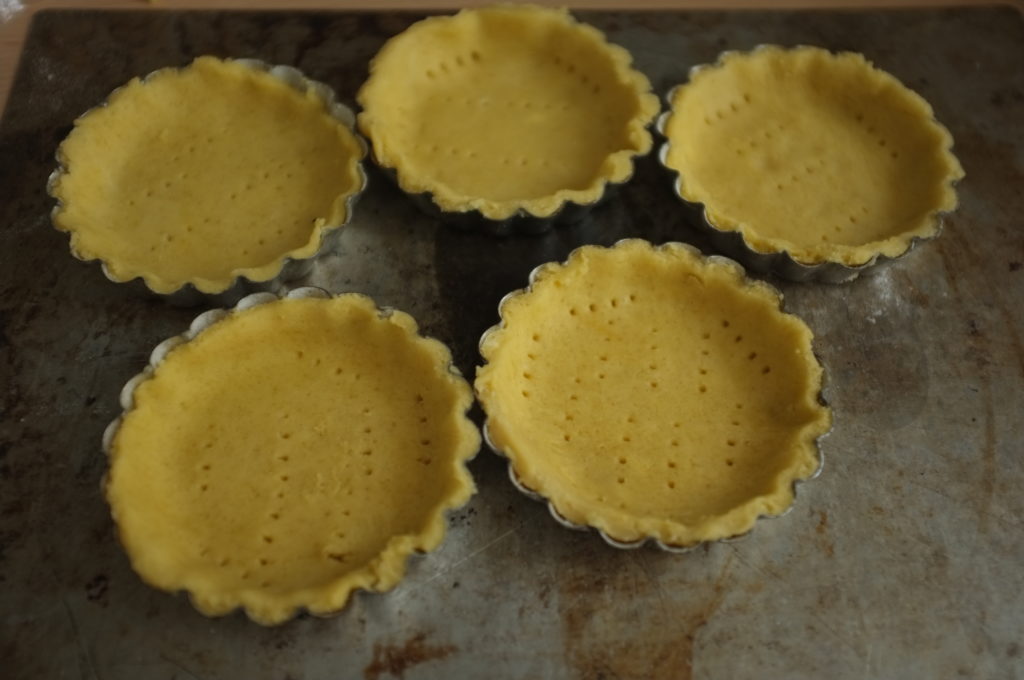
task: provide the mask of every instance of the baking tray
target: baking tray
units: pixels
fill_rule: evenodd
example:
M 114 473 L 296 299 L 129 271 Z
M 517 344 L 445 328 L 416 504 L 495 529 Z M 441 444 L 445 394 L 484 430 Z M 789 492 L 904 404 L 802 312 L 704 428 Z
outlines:
M 806 43 L 861 51 L 926 97 L 952 132 L 968 178 L 959 186 L 962 203 L 940 238 L 844 287 L 773 282 L 816 333 L 816 349 L 829 372 L 836 427 L 823 446 L 828 465 L 820 478 L 804 486 L 793 512 L 781 520 L 761 523 L 748 538 L 683 555 L 611 549 L 592 533 L 567 532 L 509 484 L 503 460 L 486 453 L 472 463 L 480 494 L 454 517 L 441 550 L 413 561 L 408 578 L 388 595 L 359 595 L 337 619 L 306 618 L 267 630 L 237 615 L 207 621 L 181 599 L 149 589 L 131 572 L 100 494 L 102 429 L 118 413 L 117 392 L 159 340 L 182 331 L 195 312 L 133 295 L 67 254 L 67 237 L 50 228 L 45 184 L 54 151 L 76 117 L 130 77 L 208 53 L 290 64 L 333 86 L 350 105 L 378 46 L 419 17 L 403 14 L 52 11 L 36 15 L 0 133 L 0 677 L 134 679 L 491 678 L 1016 678 L 1024 677 L 1024 243 L 1024 20 L 1008 7 L 901 11 L 827 12 L 578 13 L 631 51 L 660 93 L 683 79 L 690 65 L 763 42 Z M 460 369 L 472 376 L 479 334 L 497 320 L 496 303 L 539 263 L 563 258 L 576 245 L 642 236 L 657 242 L 681 240 L 708 247 L 686 220 L 653 156 L 645 158 L 632 182 L 588 219 L 539 236 L 499 239 L 449 228 L 423 215 L 377 172 L 339 248 L 302 283 L 362 292 L 419 318 L 425 331 L 452 345 Z

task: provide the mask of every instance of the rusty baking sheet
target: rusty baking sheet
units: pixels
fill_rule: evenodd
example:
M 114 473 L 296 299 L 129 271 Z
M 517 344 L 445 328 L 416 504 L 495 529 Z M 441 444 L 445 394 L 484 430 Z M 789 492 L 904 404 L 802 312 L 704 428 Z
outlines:
M 681 80 L 692 64 L 767 41 L 859 50 L 925 96 L 952 132 L 968 178 L 959 186 L 963 204 L 939 239 L 847 286 L 777 284 L 817 335 L 816 348 L 830 374 L 836 429 L 823 445 L 827 466 L 784 519 L 763 523 L 745 540 L 681 555 L 609 549 L 595 534 L 566 531 L 511 487 L 502 460 L 486 452 L 471 465 L 481 492 L 452 519 L 448 538 L 439 552 L 414 560 L 407 580 L 387 595 L 360 595 L 334 620 L 305 619 L 263 630 L 238 615 L 207 621 L 183 600 L 149 589 L 130 571 L 99 491 L 102 428 L 117 414 L 117 391 L 159 340 L 181 331 L 196 312 L 133 296 L 68 255 L 66 237 L 49 228 L 45 183 L 54 150 L 75 117 L 130 77 L 208 53 L 296 65 L 352 103 L 369 59 L 384 41 L 419 17 L 413 15 L 186 12 L 105 13 L 47 12 L 36 17 L 0 132 L 0 672 L 4 678 L 269 678 L 406 678 L 655 678 L 1015 678 L 1024 676 L 1024 243 L 1024 20 L 1011 8 L 912 11 L 743 13 L 579 13 L 633 53 L 660 93 Z M 562 258 L 576 245 L 635 236 L 707 245 L 687 225 L 653 156 L 646 158 L 633 181 L 588 220 L 538 237 L 498 239 L 451 229 L 423 216 L 377 172 L 339 249 L 305 283 L 363 292 L 414 315 L 428 332 L 450 344 L 462 369 L 472 375 L 479 334 L 496 321 L 496 302 L 540 262 Z

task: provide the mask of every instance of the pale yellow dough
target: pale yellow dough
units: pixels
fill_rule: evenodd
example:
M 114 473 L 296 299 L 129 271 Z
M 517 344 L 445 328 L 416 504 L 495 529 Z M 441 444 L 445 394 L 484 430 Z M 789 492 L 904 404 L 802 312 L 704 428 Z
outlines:
M 361 130 L 370 138 L 378 162 L 396 171 L 401 188 L 411 193 L 431 192 L 437 205 L 449 212 L 481 211 L 487 218 L 504 219 L 520 211 L 539 216 L 551 215 L 567 201 L 590 204 L 603 194 L 606 182 L 622 182 L 632 174 L 634 156 L 648 152 L 652 139 L 646 128 L 660 108 L 645 76 L 630 68 L 631 57 L 623 48 L 608 44 L 598 29 L 577 22 L 565 11 L 528 6 L 498 6 L 422 20 L 388 42 L 372 61 L 370 78 L 359 93 Z
M 189 283 L 206 293 L 226 290 L 238 276 L 264 282 L 280 272 L 285 257 L 306 258 L 318 252 L 323 230 L 346 221 L 346 198 L 363 188 L 359 164 L 362 151 L 353 133 L 328 113 L 322 100 L 309 91 L 303 94 L 270 74 L 236 62 L 201 56 L 186 68 L 161 70 L 144 81 L 135 79 L 113 93 L 106 104 L 81 117 L 57 153 L 64 170 L 51 192 L 62 203 L 54 217 L 55 226 L 71 234 L 72 251 L 82 260 L 102 259 L 110 278 L 123 282 L 140 276 L 154 292 L 170 293 Z
M 938 213 L 953 210 L 957 202 L 953 184 L 964 172 L 951 151 L 952 137 L 934 118 L 931 105 L 888 73 L 873 67 L 861 54 L 834 54 L 811 46 L 790 50 L 769 46 L 748 53 L 728 53 L 715 65 L 699 70 L 687 84 L 675 90 L 666 132 L 671 146 L 665 162 L 682 175 L 682 198 L 705 204 L 708 218 L 719 229 L 740 231 L 750 248 L 763 253 L 787 251 L 798 261 L 808 264 L 830 261 L 859 266 L 879 255 L 898 256 L 908 249 L 913 238 L 935 236 L 939 227 Z
M 830 411 L 818 402 L 823 372 L 811 350 L 811 332 L 798 318 L 781 312 L 779 295 L 765 285 L 746 281 L 735 264 L 708 260 L 679 243 L 653 248 L 645 241 L 631 240 L 610 249 L 588 246 L 577 250 L 565 265 L 548 265 L 527 292 L 512 298 L 502 307 L 502 327 L 486 337 L 481 350 L 486 363 L 478 372 L 476 387 L 494 444 L 509 456 L 517 476 L 528 487 L 550 499 L 559 513 L 573 522 L 597 527 L 621 542 L 653 537 L 680 547 L 749 531 L 759 514 L 779 514 L 791 504 L 793 481 L 809 477 L 818 467 L 816 439 L 830 428 Z
M 401 579 L 409 553 L 434 549 L 445 533 L 444 510 L 464 504 L 474 489 L 464 463 L 479 449 L 479 434 L 465 414 L 473 399 L 468 384 L 449 370 L 450 354 L 439 342 L 418 337 L 413 319 L 397 311 L 384 319 L 369 299 L 351 294 L 332 299 L 286 299 L 233 314 L 169 353 L 150 379 L 140 385 L 110 447 L 110 467 L 106 493 L 124 545 L 138 574 L 149 584 L 168 591 L 186 590 L 202 613 L 220 616 L 242 605 L 258 623 L 279 624 L 303 608 L 320 615 L 341 609 L 355 588 L 386 591 Z

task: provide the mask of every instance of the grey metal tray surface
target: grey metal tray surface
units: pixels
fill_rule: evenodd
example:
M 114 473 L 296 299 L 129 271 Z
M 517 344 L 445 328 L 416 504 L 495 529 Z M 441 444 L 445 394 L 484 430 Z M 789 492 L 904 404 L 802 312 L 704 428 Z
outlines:
M 802 489 L 793 513 L 760 525 L 744 540 L 683 554 L 610 549 L 595 533 L 568 532 L 511 486 L 502 459 L 485 452 L 471 464 L 480 493 L 450 520 L 449 536 L 437 552 L 413 560 L 408 577 L 390 594 L 361 594 L 335 619 L 303 618 L 277 628 L 263 629 L 239 615 L 206 620 L 185 601 L 143 585 L 118 544 L 98 485 L 105 468 L 99 437 L 118 410 L 117 393 L 158 341 L 182 331 L 196 312 L 135 295 L 68 255 L 67 237 L 50 228 L 45 184 L 54 151 L 76 117 L 130 77 L 208 53 L 293 65 L 334 87 L 349 105 L 382 41 L 420 17 L 409 14 L 46 11 L 36 16 L 0 132 L 0 676 L 4 678 L 178 679 L 451 678 L 653 679 L 728 678 L 1020 678 L 1024 676 L 1024 327 L 1024 20 L 1013 9 L 975 8 L 890 12 L 578 13 L 631 51 L 660 94 L 682 81 L 690 66 L 757 43 L 808 44 L 860 51 L 928 99 L 952 134 L 968 177 L 960 185 L 961 204 L 940 238 L 846 286 L 775 283 L 816 334 L 816 349 L 829 373 L 836 428 L 823 443 L 826 470 Z M 377 171 L 338 250 L 298 284 L 362 292 L 417 317 L 425 331 L 449 344 L 462 371 L 472 377 L 479 335 L 497 320 L 496 303 L 539 263 L 563 258 L 576 245 L 634 237 L 708 245 L 689 225 L 663 171 L 651 155 L 640 162 L 634 180 L 585 220 L 536 236 L 499 239 L 447 227 L 423 214 Z

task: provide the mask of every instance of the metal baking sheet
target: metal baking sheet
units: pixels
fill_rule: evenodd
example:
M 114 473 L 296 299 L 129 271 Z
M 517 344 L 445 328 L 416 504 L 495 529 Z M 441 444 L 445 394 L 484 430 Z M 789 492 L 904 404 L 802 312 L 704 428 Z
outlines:
M 683 79 L 690 65 L 766 41 L 861 51 L 926 97 L 953 134 L 968 178 L 960 185 L 961 206 L 940 237 L 896 263 L 843 286 L 776 283 L 816 334 L 816 348 L 829 372 L 836 427 L 823 444 L 827 467 L 817 480 L 804 486 L 789 516 L 760 524 L 748 538 L 683 555 L 611 549 L 592 533 L 568 532 L 510 485 L 503 460 L 485 451 L 471 464 L 480 493 L 450 520 L 449 536 L 438 552 L 413 560 L 408 578 L 388 595 L 360 595 L 334 619 L 305 618 L 264 630 L 239 615 L 208 621 L 184 600 L 150 589 L 135 576 L 116 540 L 98 485 L 105 468 L 100 433 L 117 412 L 117 392 L 159 340 L 182 331 L 195 313 L 134 295 L 68 255 L 67 237 L 50 229 L 44 187 L 54 150 L 75 117 L 133 76 L 208 53 L 296 65 L 352 103 L 373 52 L 419 16 L 400 14 L 52 11 L 36 16 L 0 132 L 0 674 L 3 678 L 182 679 L 444 678 L 663 679 L 718 678 L 1024 678 L 1024 287 L 1024 20 L 1009 7 L 912 11 L 735 13 L 578 13 L 631 50 L 660 93 Z M 707 245 L 687 223 L 652 155 L 641 162 L 635 179 L 587 220 L 540 236 L 499 239 L 449 228 L 423 215 L 377 172 L 338 253 L 324 260 L 305 283 L 366 293 L 416 316 L 426 331 L 451 345 L 461 369 L 472 376 L 479 334 L 497 320 L 496 303 L 539 263 L 563 258 L 574 246 L 634 236 Z

